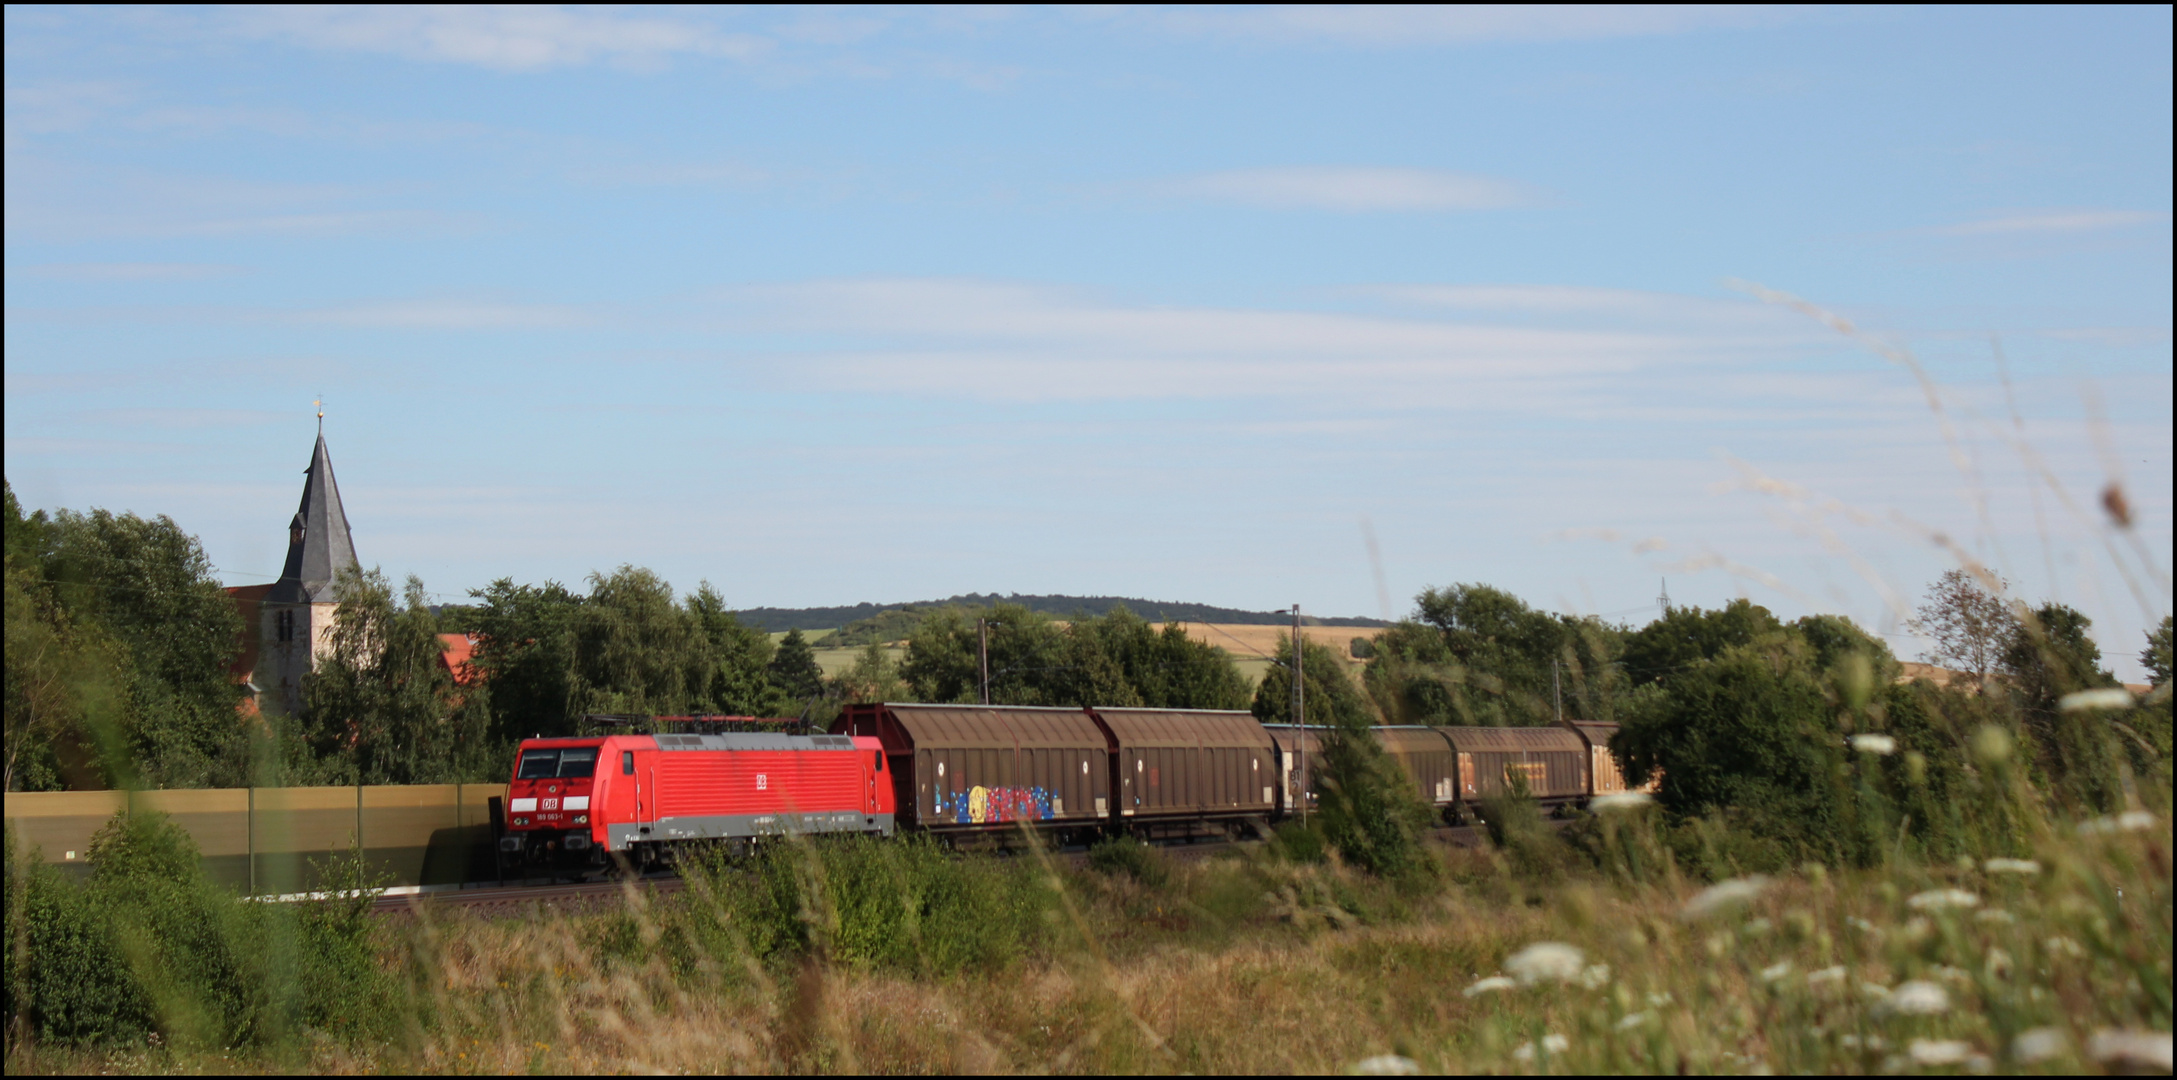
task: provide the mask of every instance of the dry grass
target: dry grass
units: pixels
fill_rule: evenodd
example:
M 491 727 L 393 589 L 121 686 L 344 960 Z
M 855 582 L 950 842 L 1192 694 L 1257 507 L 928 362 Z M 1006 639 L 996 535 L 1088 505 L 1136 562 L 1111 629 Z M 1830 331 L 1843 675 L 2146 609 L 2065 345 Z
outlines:
M 1162 890 L 1129 879 L 1055 873 L 1049 938 L 1029 960 L 937 978 L 827 964 L 819 957 L 768 966 L 729 951 L 702 954 L 693 970 L 673 970 L 673 912 L 498 919 L 457 913 L 386 925 L 386 963 L 410 982 L 412 1011 L 378 1044 L 311 1046 L 269 1058 L 167 1054 L 156 1048 L 102 1055 L 19 1053 L 8 1071 L 326 1071 L 521 1072 L 1254 1073 L 1337 1072 L 1391 1054 L 1424 1071 L 1857 1072 L 2003 1068 L 2063 1072 L 2097 1064 L 2083 1056 L 2097 1032 L 2169 1030 L 2171 902 L 2168 822 L 2156 817 L 2145 828 L 2101 833 L 2066 830 L 2036 854 L 2037 871 L 1970 865 L 1788 875 L 1700 917 L 1696 888 L 1671 876 L 1643 885 L 1562 872 L 1538 885 L 1489 852 L 1446 852 L 1438 881 L 1402 891 L 1335 868 L 1283 865 L 1258 854 L 1178 866 Z M 1542 941 L 1569 945 L 1578 959 L 1499 989 L 1467 992 L 1521 963 L 1513 956 Z M 705 903 L 695 888 L 677 902 Z

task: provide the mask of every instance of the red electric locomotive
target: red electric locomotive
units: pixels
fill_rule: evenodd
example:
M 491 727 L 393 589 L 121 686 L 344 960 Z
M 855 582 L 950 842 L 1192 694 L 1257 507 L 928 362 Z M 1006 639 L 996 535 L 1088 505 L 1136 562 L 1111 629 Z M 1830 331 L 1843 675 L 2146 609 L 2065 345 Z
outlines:
M 890 836 L 894 828 L 893 787 L 879 740 L 838 735 L 799 736 L 764 732 L 749 733 L 633 735 L 523 740 L 508 792 L 500 858 L 510 866 L 545 863 L 562 872 L 604 865 L 612 852 L 639 866 L 652 861 L 669 844 L 682 841 L 723 841 L 742 847 L 761 837 L 793 833 L 867 833 Z

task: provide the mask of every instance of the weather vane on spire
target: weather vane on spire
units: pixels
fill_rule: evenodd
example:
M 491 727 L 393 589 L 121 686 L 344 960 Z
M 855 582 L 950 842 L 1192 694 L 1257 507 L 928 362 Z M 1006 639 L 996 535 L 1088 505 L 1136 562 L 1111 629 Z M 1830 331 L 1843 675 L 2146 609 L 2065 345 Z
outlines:
M 324 415 L 322 404 L 322 394 L 313 403 L 316 408 L 316 415 L 318 422 L 319 435 L 322 435 L 322 430 Z

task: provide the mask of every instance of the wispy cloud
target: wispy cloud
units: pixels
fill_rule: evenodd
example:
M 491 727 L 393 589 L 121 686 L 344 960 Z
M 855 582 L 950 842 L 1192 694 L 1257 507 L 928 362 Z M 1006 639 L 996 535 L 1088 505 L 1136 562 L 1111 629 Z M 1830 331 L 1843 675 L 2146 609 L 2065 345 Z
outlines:
M 10 267 L 6 272 L 8 277 L 79 282 L 133 282 L 201 280 L 236 275 L 244 272 L 243 268 L 231 265 L 198 263 L 55 263 Z
M 1923 230 L 1927 234 L 1963 237 L 2076 234 L 2156 224 L 2169 224 L 2172 215 L 2165 211 L 2086 210 L 2055 210 L 2051 211 L 2027 211 Z
M 1313 42 L 1385 47 L 1458 45 L 1492 42 L 1541 42 L 1669 35 L 1709 29 L 1750 27 L 1778 23 L 1796 16 L 1790 9 L 1742 6 L 1648 5 L 1572 5 L 1550 6 L 1500 5 L 1413 6 L 1395 5 L 1275 5 L 1265 7 L 1157 12 L 1150 19 L 1181 33 L 1287 42 Z
M 849 343 L 794 354 L 778 376 L 824 389 L 1026 401 L 1284 397 L 1368 404 L 1371 408 L 1537 406 L 1550 400 L 1560 407 L 1591 381 L 1657 366 L 1698 367 L 1762 356 L 1797 339 L 1744 326 L 1730 336 L 1673 326 L 1563 328 L 1450 318 L 1397 317 L 1339 312 L 1128 305 L 1077 291 L 1002 282 L 919 279 L 827 282 L 732 289 L 718 295 L 725 329 L 741 333 L 796 334 Z
M 732 32 L 683 17 L 633 16 L 607 10 L 538 6 L 448 6 L 414 7 L 331 6 L 245 8 L 231 13 L 233 29 L 246 36 L 287 41 L 313 48 L 393 54 L 420 60 L 468 64 L 503 71 L 533 71 L 603 62 L 632 67 L 654 67 L 681 55 L 748 59 L 768 49 L 768 40 L 756 35 Z
M 1164 195 L 1276 209 L 1314 209 L 1350 212 L 1387 211 L 1460 211 L 1502 209 L 1536 202 L 1533 192 L 1511 181 L 1464 173 L 1430 169 L 1317 166 L 1295 166 L 1223 171 L 1185 177 L 1155 185 L 1155 190 Z
M 362 328 L 436 330 L 524 330 L 570 327 L 595 322 L 594 316 L 584 309 L 569 305 L 535 304 L 455 300 L 420 301 L 356 305 L 314 310 L 281 317 L 284 321 Z

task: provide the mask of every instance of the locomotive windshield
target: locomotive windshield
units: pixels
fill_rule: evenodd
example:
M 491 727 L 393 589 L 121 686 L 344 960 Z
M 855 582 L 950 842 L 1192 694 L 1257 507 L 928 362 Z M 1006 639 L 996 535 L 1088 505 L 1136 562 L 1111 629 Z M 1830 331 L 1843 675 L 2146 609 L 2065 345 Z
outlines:
M 585 777 L 592 777 L 598 755 L 598 749 L 594 747 L 530 749 L 522 752 L 516 779 L 535 779 Z

